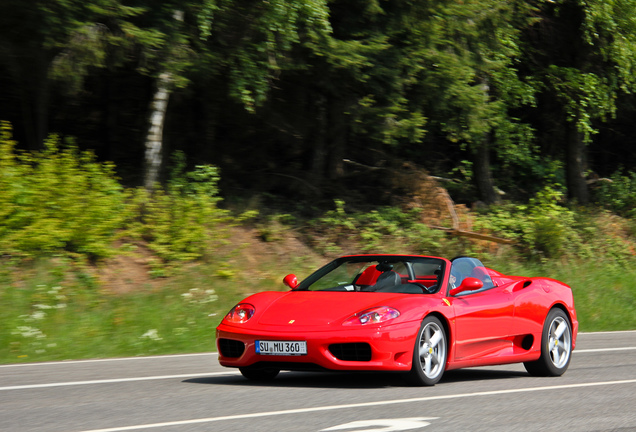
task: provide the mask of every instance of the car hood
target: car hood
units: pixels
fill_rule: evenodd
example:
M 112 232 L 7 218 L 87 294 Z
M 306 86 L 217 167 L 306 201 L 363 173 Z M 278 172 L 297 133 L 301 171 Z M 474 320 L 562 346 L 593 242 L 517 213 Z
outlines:
M 265 299 L 257 306 L 258 324 L 270 326 L 287 326 L 293 323 L 295 327 L 303 327 L 326 326 L 340 323 L 354 314 L 370 307 L 390 305 L 397 298 L 403 298 L 405 294 L 349 292 L 326 292 L 294 291 L 285 293 L 280 293 L 276 296 Z

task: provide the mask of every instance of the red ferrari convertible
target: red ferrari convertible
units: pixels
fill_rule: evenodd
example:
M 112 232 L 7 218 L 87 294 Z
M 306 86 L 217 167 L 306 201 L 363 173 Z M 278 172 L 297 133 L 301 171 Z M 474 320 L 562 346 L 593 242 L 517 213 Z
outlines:
M 357 255 L 338 258 L 318 270 L 299 284 L 295 275 L 287 275 L 283 282 L 292 289 L 287 292 L 263 292 L 252 295 L 231 309 L 216 330 L 220 365 L 239 368 L 245 378 L 257 380 L 272 379 L 282 370 L 401 371 L 413 385 L 435 385 L 446 371 L 459 368 L 523 362 L 529 374 L 540 376 L 560 376 L 568 367 L 575 344 L 578 327 L 572 292 L 567 284 L 548 278 L 507 276 L 486 267 L 476 258 L 460 257 L 450 260 L 437 257 L 396 255 Z

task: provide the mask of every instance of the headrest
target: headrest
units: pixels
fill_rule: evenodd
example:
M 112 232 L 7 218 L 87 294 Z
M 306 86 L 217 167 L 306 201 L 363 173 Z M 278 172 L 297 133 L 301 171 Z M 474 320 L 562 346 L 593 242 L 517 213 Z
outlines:
M 376 264 L 376 269 L 381 272 L 385 272 L 393 269 L 394 265 L 387 262 L 382 262 L 377 265 Z

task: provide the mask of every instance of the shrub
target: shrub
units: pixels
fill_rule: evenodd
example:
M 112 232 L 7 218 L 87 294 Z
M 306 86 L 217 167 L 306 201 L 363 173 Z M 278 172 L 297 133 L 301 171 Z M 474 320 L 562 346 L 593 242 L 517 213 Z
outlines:
M 631 257 L 633 252 L 628 240 L 624 239 L 625 224 L 619 217 L 603 211 L 587 212 L 582 209 L 575 211 L 558 204 L 562 199 L 562 194 L 551 187 L 546 187 L 525 205 L 517 205 L 507 204 L 491 208 L 488 213 L 480 216 L 476 225 L 477 229 L 485 229 L 494 231 L 500 236 L 514 240 L 521 251 L 526 257 L 540 259 L 561 257 L 602 260 L 621 262 Z
M 506 204 L 491 208 L 489 212 L 479 218 L 476 224 L 477 229 L 492 230 L 502 237 L 514 240 L 523 253 L 530 257 L 547 258 L 555 258 L 574 250 L 581 250 L 582 242 L 578 232 L 574 229 L 575 223 L 575 213 L 567 208 L 559 205 L 563 195 L 558 191 L 550 187 L 546 187 L 541 191 L 525 205 L 518 205 Z
M 612 175 L 610 179 L 604 179 L 598 182 L 595 190 L 594 188 L 594 195 L 596 202 L 605 208 L 625 217 L 636 218 L 636 172 L 630 172 L 623 174 L 620 170 Z
M 113 251 L 111 246 L 118 235 L 147 240 L 151 249 L 164 261 L 186 261 L 201 258 L 207 249 L 220 241 L 223 236 L 220 222 L 227 220 L 227 213 L 217 207 L 219 174 L 214 166 L 199 166 L 192 172 L 185 172 L 184 156 L 178 154 L 172 175 L 165 189 L 158 186 L 151 196 L 145 189 L 125 190 L 116 178 L 114 165 L 110 163 L 98 163 L 92 152 L 80 152 L 70 140 L 61 146 L 60 138 L 54 134 L 46 140 L 43 151 L 31 153 L 16 151 L 9 123 L 1 124 L 0 139 L 0 237 L 0 255 L 27 257 L 45 256 L 64 252 L 94 259 L 106 257 Z
M 146 240 L 150 248 L 165 261 L 188 261 L 202 258 L 206 250 L 218 244 L 224 238 L 224 231 L 221 227 L 221 223 L 227 220 L 227 211 L 218 208 L 217 204 L 221 199 L 218 195 L 218 185 L 219 177 L 217 168 L 212 166 L 197 166 L 193 172 L 186 172 L 182 155 L 177 155 L 177 163 L 165 190 L 157 186 L 152 196 L 144 189 L 137 189 L 133 205 L 135 219 L 129 222 L 127 233 L 133 237 Z
M 344 208 L 345 204 L 343 200 L 335 200 L 336 208 L 328 212 L 323 216 L 312 222 L 314 229 L 317 234 L 313 240 L 316 246 L 328 253 L 342 253 L 342 247 L 351 248 L 355 251 L 385 253 L 395 252 L 406 253 L 411 250 L 421 253 L 434 254 L 440 250 L 443 233 L 432 229 L 420 222 L 419 210 L 404 211 L 396 207 L 384 207 L 364 212 L 347 213 Z
M 60 138 L 54 135 L 47 139 L 43 151 L 31 153 L 19 153 L 15 151 L 15 143 L 11 138 L 11 129 L 8 123 L 2 123 L 0 142 L 0 239 L 0 253 L 30 257 L 51 254 L 57 250 L 80 254 L 93 259 L 107 256 L 110 252 L 110 245 L 126 214 L 126 193 L 116 178 L 113 165 L 109 163 L 98 163 L 92 152 L 80 152 L 70 140 L 61 147 Z

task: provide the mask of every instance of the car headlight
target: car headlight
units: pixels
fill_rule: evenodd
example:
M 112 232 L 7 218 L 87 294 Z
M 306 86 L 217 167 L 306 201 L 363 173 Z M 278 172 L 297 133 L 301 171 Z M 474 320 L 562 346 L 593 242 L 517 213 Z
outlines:
M 385 306 L 377 307 L 364 310 L 355 314 L 344 321 L 343 325 L 363 325 L 383 323 L 396 318 L 399 317 L 400 313 L 397 309 Z
M 255 311 L 255 307 L 248 303 L 239 303 L 231 309 L 229 313 L 228 313 L 224 319 L 232 323 L 245 323 L 254 315 Z

